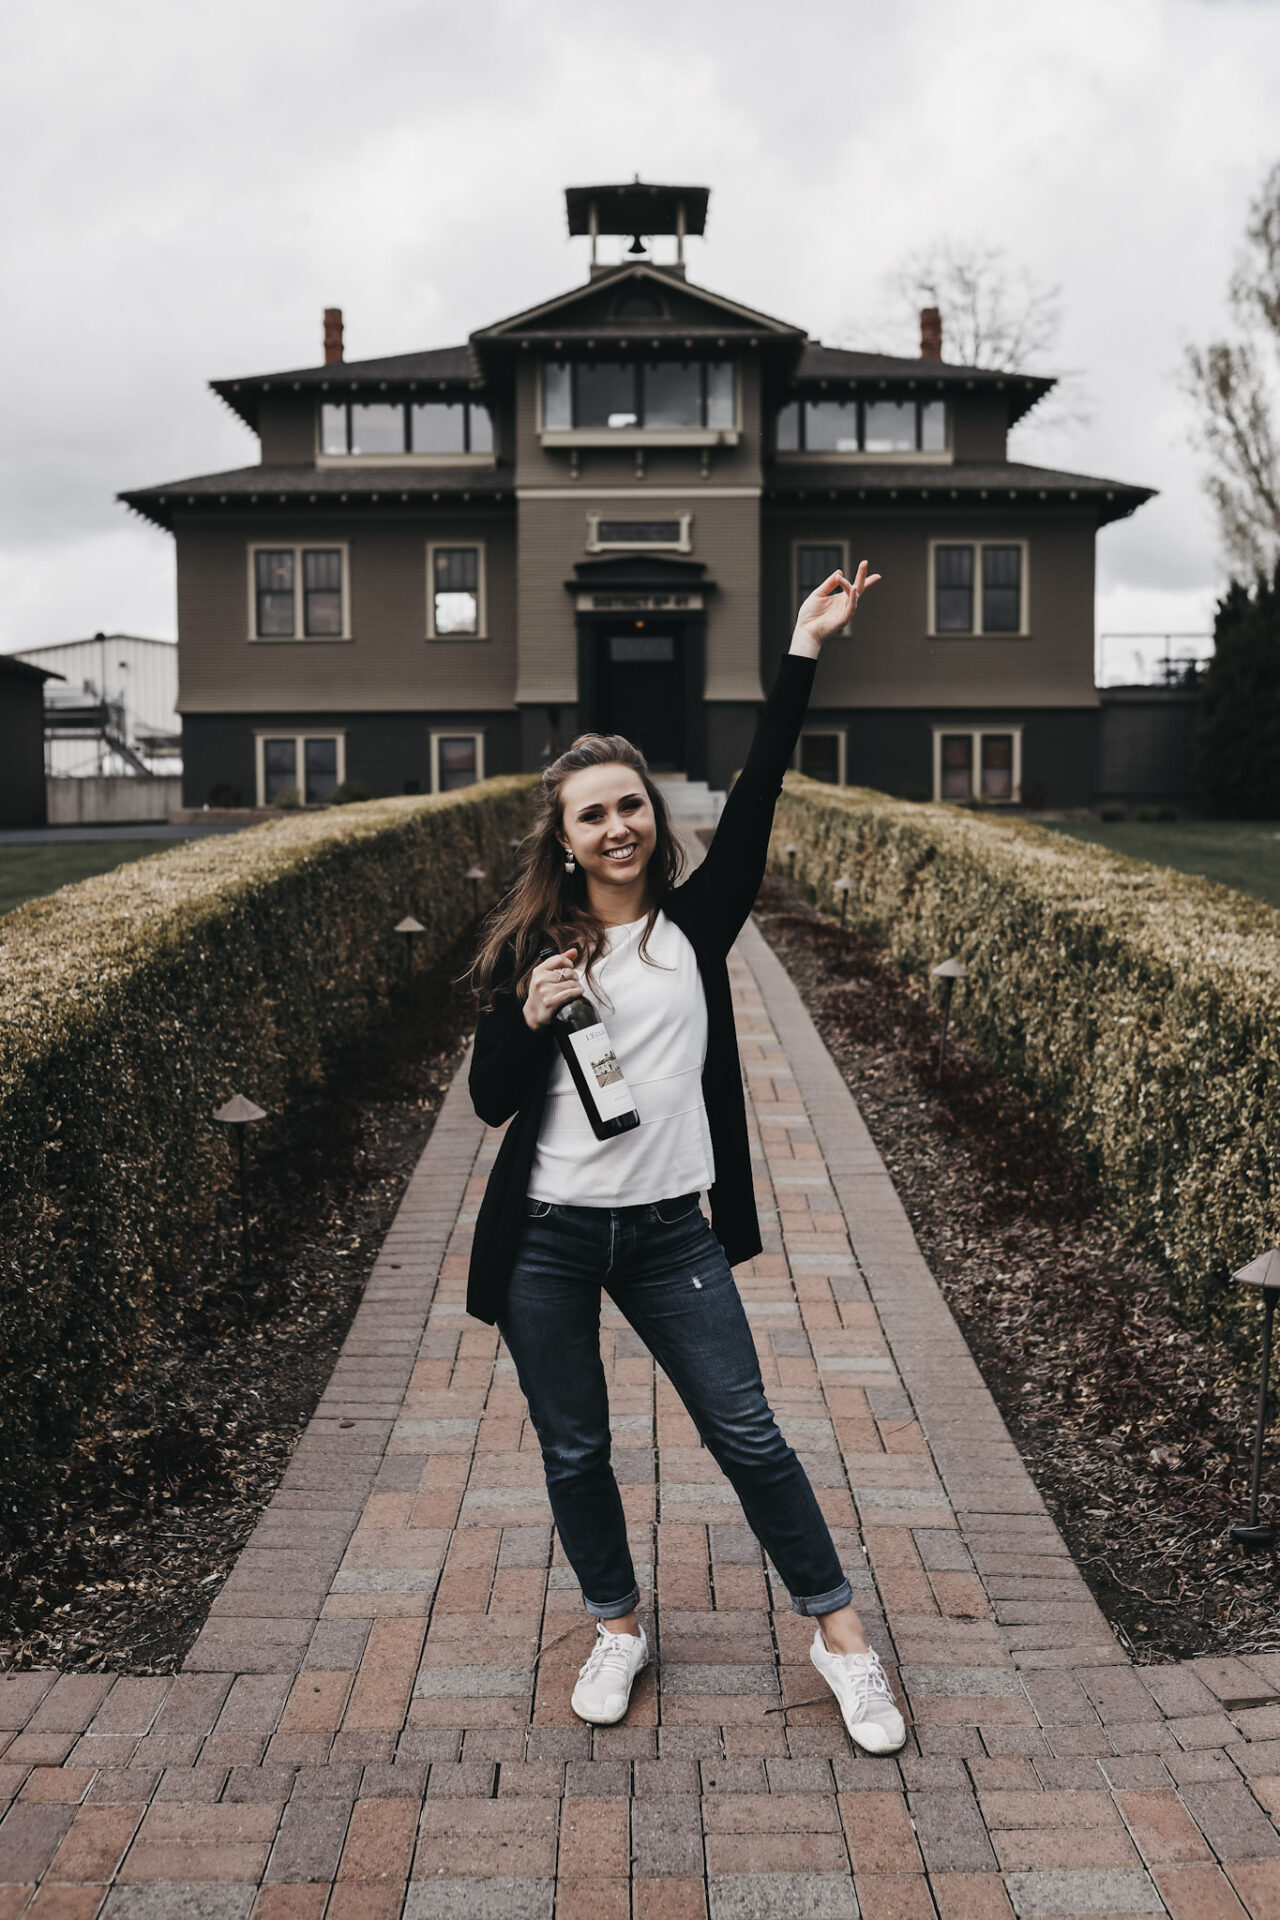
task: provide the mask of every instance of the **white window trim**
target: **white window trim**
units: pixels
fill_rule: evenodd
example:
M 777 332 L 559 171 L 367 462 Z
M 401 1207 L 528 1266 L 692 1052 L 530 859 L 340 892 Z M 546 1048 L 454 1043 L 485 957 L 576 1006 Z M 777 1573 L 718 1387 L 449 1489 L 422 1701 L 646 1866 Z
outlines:
M 358 469 L 362 467 L 406 469 L 431 468 L 491 468 L 496 465 L 497 453 L 464 453 L 452 454 L 351 454 L 345 455 L 317 454 L 315 463 L 318 468 L 331 469 L 335 468 Z
M 563 428 L 551 429 L 545 423 L 545 369 L 547 358 L 544 353 L 537 366 L 536 389 L 536 432 L 540 443 L 545 449 L 600 448 L 619 446 L 635 448 L 737 446 L 742 439 L 744 414 L 743 367 L 739 356 L 733 355 L 735 425 L 728 428 Z
M 837 755 L 838 779 L 837 783 L 841 786 L 847 784 L 846 772 L 847 730 L 839 727 L 814 725 L 803 727 L 793 755 L 792 765 L 798 772 L 801 768 L 801 754 L 800 741 L 808 737 L 836 737 L 838 750 Z
M 344 540 L 327 540 L 309 539 L 304 541 L 282 540 L 260 540 L 248 543 L 247 574 L 248 593 L 247 628 L 249 641 L 256 645 L 324 645 L 349 643 L 352 639 L 350 612 L 350 574 L 349 543 Z M 341 633 L 337 635 L 308 635 L 303 632 L 304 616 L 302 554 L 307 551 L 336 551 L 341 554 Z M 259 635 L 256 630 L 257 613 L 256 556 L 259 551 L 291 551 L 294 556 L 294 632 L 293 636 Z
M 347 405 L 352 398 L 377 404 L 376 396 L 361 393 L 343 398 L 329 393 L 315 407 L 314 437 L 315 441 L 314 461 L 317 467 L 329 469 L 371 467 L 406 468 L 492 468 L 497 462 L 496 432 L 494 428 L 495 446 L 491 452 L 334 454 L 325 452 L 323 444 L 323 407 L 328 404 Z M 493 408 L 488 399 L 479 395 L 454 393 L 445 396 L 486 408 L 493 423 Z M 442 397 L 437 393 L 414 391 L 407 396 L 408 405 L 423 404 Z
M 986 638 L 998 641 L 1013 641 L 1029 638 L 1029 540 L 1025 538 L 971 538 L 944 536 L 930 539 L 928 547 L 927 636 L 949 642 Z M 982 573 L 981 550 L 989 546 L 1016 546 L 1021 549 L 1019 627 L 1016 633 L 1004 631 L 988 634 L 982 629 Z M 943 546 L 971 546 L 975 550 L 974 599 L 974 627 L 968 632 L 939 632 L 936 625 L 936 548 Z
M 1021 805 L 1022 767 L 1022 724 L 988 723 L 976 726 L 959 723 L 933 726 L 933 798 L 935 803 L 942 803 L 942 737 L 968 734 L 972 738 L 971 783 L 970 801 L 992 806 Z M 1009 801 L 987 800 L 981 793 L 981 743 L 984 735 L 999 735 L 1012 736 L 1012 791 Z M 965 804 L 952 800 L 944 804 Z
M 429 540 L 426 550 L 426 639 L 442 644 L 455 643 L 469 644 L 488 639 L 486 578 L 487 574 L 486 541 L 472 538 Z M 451 550 L 472 548 L 478 553 L 477 582 L 477 631 L 473 633 L 458 633 L 438 634 L 435 629 L 434 590 L 434 561 L 437 550 Z
M 814 546 L 837 546 L 841 550 L 840 569 L 849 578 L 849 540 L 839 536 L 826 536 L 808 535 L 793 538 L 791 544 L 790 569 L 791 601 L 793 615 L 802 602 L 798 577 L 798 552 L 801 547 Z M 845 638 L 850 636 L 852 631 L 852 619 L 830 637 Z
M 301 778 L 300 793 L 305 787 L 304 744 L 307 740 L 334 740 L 337 744 L 336 764 L 337 784 L 341 785 L 346 780 L 345 729 L 299 729 L 283 727 L 254 728 L 256 805 L 260 808 L 268 804 L 265 797 L 265 760 L 264 743 L 268 740 L 292 739 L 295 749 L 295 771 Z
M 922 401 L 942 400 L 945 408 L 947 443 L 943 449 L 900 449 L 895 451 L 782 449 L 776 446 L 776 410 L 769 458 L 781 463 L 807 464 L 866 465 L 888 464 L 949 466 L 955 464 L 953 437 L 954 408 L 950 399 L 943 395 L 917 393 L 913 397 Z M 852 393 L 822 392 L 815 395 L 794 393 L 790 397 L 802 407 L 808 398 L 862 401 L 864 405 L 882 396 Z
M 586 552 L 631 551 L 635 552 L 668 551 L 692 552 L 691 528 L 693 515 L 689 512 L 655 517 L 677 520 L 680 531 L 676 540 L 621 541 L 601 541 L 598 532 L 599 522 L 627 518 L 635 519 L 642 516 L 599 512 L 587 514 L 587 529 Z
M 485 737 L 483 731 L 463 727 L 432 730 L 430 736 L 431 792 L 436 793 L 442 791 L 440 783 L 439 746 L 441 739 L 471 738 L 476 743 L 476 778 L 478 782 L 485 779 L 484 762 Z
M 904 450 L 870 453 L 859 450 L 840 451 L 823 449 L 811 452 L 794 449 L 774 449 L 769 458 L 781 464 L 812 465 L 864 465 L 873 466 L 897 464 L 913 467 L 930 465 L 942 467 L 956 464 L 951 450 L 916 451 Z

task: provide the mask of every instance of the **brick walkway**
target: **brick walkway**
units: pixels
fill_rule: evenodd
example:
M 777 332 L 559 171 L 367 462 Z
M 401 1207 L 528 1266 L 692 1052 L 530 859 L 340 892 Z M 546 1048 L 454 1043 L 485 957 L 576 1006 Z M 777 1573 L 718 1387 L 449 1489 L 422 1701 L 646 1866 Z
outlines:
M 856 1756 L 805 1655 L 812 1626 L 789 1613 L 727 1488 L 636 1338 L 612 1310 L 604 1315 L 618 1465 L 659 1666 L 643 1675 L 626 1725 L 592 1732 L 571 1716 L 568 1694 L 593 1635 L 550 1529 L 538 1455 L 509 1359 L 462 1307 L 469 1224 L 493 1153 L 458 1077 L 386 1242 L 323 1403 L 178 1678 L 34 1674 L 0 1681 L 0 1920 L 322 1920 L 853 1920 L 990 1920 L 1171 1912 L 1177 1920 L 1280 1917 L 1280 1655 L 1133 1668 L 1115 1642 L 1034 1489 L 930 1274 L 855 1106 L 777 960 L 749 927 L 732 962 L 767 1251 L 739 1276 L 773 1404 L 817 1486 L 874 1638 L 903 1691 L 913 1736 L 898 1762 Z

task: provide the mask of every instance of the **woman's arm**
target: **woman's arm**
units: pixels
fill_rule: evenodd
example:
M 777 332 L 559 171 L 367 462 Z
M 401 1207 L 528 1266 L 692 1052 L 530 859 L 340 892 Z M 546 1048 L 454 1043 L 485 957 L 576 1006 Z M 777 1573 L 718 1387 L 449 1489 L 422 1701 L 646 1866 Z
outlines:
M 524 1016 L 524 1004 L 512 990 L 495 992 L 491 1007 L 478 1014 L 468 1086 L 476 1113 L 487 1125 L 499 1126 L 517 1112 L 534 1090 L 551 1057 L 553 1044 L 551 1024 L 531 1028 Z
M 808 705 L 816 661 L 826 639 L 846 625 L 853 616 L 861 595 L 882 576 L 869 574 L 863 560 L 852 583 L 837 571 L 809 595 L 799 610 L 788 654 L 782 660 L 743 766 L 728 797 L 705 859 L 686 884 L 720 930 L 727 950 L 751 911 L 764 873 L 775 808 Z

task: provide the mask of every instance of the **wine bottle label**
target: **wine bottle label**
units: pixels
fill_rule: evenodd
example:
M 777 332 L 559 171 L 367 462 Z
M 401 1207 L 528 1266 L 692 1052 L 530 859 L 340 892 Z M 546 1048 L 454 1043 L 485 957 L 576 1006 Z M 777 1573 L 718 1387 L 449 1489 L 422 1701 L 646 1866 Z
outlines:
M 623 1076 L 605 1026 L 601 1023 L 570 1033 L 568 1038 L 589 1085 L 594 1091 L 600 1118 L 607 1121 L 634 1111 L 634 1100 Z

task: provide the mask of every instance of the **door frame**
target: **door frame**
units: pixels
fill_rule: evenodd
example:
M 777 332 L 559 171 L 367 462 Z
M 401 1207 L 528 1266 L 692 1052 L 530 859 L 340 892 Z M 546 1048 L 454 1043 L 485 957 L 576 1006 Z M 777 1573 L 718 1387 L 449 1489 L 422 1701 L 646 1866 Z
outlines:
M 705 614 L 699 610 L 670 613 L 662 609 L 644 614 L 646 622 L 675 634 L 682 674 L 684 765 L 681 769 L 690 779 L 705 780 L 707 763 L 705 687 Z M 599 731 L 601 720 L 600 654 L 609 634 L 621 630 L 625 616 L 616 611 L 581 610 L 577 611 L 578 725 L 580 731 Z

